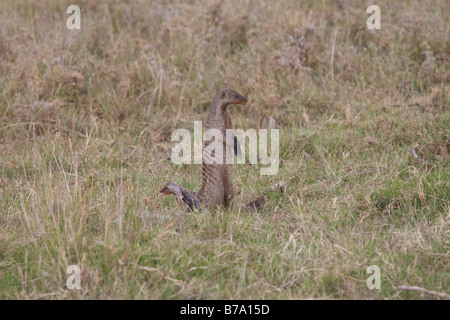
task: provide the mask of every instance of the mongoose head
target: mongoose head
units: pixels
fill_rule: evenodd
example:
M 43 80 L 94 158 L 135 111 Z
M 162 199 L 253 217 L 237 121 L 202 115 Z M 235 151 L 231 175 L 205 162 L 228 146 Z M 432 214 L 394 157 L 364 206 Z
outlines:
M 181 205 L 185 204 L 188 205 L 189 209 L 192 211 L 196 209 L 201 211 L 201 204 L 197 198 L 195 193 L 192 192 L 183 188 L 182 186 L 175 182 L 170 182 L 164 187 L 159 191 L 165 195 L 169 194 L 173 194 Z
M 247 99 L 232 89 L 225 89 L 220 91 L 219 91 L 214 98 L 213 103 L 217 103 L 217 105 L 219 105 L 223 108 L 231 104 L 243 104 L 247 102 Z
M 178 183 L 174 182 L 170 182 L 160 190 L 160 194 L 161 193 L 165 195 L 172 194 L 178 197 L 182 197 L 182 188 Z

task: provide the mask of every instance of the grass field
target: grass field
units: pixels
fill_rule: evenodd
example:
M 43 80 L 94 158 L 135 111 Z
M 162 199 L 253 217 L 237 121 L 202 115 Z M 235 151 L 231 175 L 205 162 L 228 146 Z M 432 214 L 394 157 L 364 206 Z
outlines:
M 424 1 L 180 1 L 22 1 L 4 0 L 0 5 L 0 299 L 346 299 L 414 299 L 439 297 L 396 289 L 403 284 L 450 294 L 450 128 L 450 13 L 448 0 Z M 200 187 L 201 165 L 176 165 L 167 160 L 175 143 L 170 139 L 174 129 L 185 128 L 192 132 L 194 121 L 205 120 L 214 92 L 228 86 L 248 97 L 248 104 L 230 107 L 235 128 L 278 128 L 280 132 L 280 171 L 275 176 L 260 176 L 260 165 L 235 165 L 234 180 L 238 203 L 245 203 L 279 181 L 288 181 L 287 194 L 272 194 L 263 210 L 249 213 L 238 208 L 202 214 L 187 213 L 171 196 L 163 197 L 158 191 L 170 180 L 196 191 Z M 81 30 L 66 29 L 66 8 L 77 3 L 81 9 Z M 381 7 L 381 30 L 368 30 L 366 8 L 373 3 Z M 66 285 L 68 265 L 81 267 L 81 290 L 69 290 Z M 368 290 L 366 283 L 370 264 L 381 267 L 381 289 Z

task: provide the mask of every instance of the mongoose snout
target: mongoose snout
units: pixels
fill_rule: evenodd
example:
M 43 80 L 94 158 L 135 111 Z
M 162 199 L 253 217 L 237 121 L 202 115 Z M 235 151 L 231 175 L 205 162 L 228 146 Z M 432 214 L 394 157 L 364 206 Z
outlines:
M 243 96 L 232 89 L 225 89 L 220 92 L 216 95 L 215 100 L 219 103 L 224 106 L 231 104 L 245 104 L 248 100 Z
M 248 100 L 244 97 L 238 94 L 236 94 L 233 101 L 234 104 L 245 104 L 247 101 Z

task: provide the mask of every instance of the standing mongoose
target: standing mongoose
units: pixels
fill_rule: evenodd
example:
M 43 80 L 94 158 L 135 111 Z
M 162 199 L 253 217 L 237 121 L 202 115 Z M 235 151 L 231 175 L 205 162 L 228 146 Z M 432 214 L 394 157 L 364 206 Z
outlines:
M 225 146 L 222 158 L 222 164 L 207 164 L 203 160 L 202 169 L 202 184 L 198 193 L 198 197 L 201 203 L 210 208 L 222 205 L 229 206 L 234 198 L 234 193 L 231 174 L 231 165 L 226 163 L 226 152 L 230 149 Z M 232 120 L 227 108 L 231 104 L 242 104 L 247 102 L 247 99 L 232 89 L 225 89 L 216 94 L 212 102 L 206 122 L 206 130 L 211 129 L 217 129 L 222 133 L 223 141 L 226 142 L 226 129 L 233 129 Z M 206 141 L 205 148 L 212 142 Z
M 188 205 L 190 209 L 199 209 L 202 205 L 208 209 L 212 209 L 221 205 L 230 206 L 234 197 L 234 193 L 231 174 L 231 165 L 226 163 L 226 153 L 228 149 L 225 145 L 224 148 L 222 163 L 215 163 L 207 164 L 203 159 L 202 168 L 202 183 L 199 191 L 196 193 L 185 189 L 178 184 L 173 182 L 166 185 L 160 192 L 164 194 L 173 194 Z M 231 104 L 243 104 L 247 102 L 247 99 L 232 89 L 226 89 L 218 92 L 213 99 L 206 122 L 206 130 L 211 129 L 218 129 L 222 134 L 222 143 L 226 143 L 226 129 L 233 129 L 231 117 L 226 108 Z M 237 153 L 238 148 L 236 139 L 234 139 L 234 151 Z M 205 141 L 205 149 L 209 144 L 213 141 Z

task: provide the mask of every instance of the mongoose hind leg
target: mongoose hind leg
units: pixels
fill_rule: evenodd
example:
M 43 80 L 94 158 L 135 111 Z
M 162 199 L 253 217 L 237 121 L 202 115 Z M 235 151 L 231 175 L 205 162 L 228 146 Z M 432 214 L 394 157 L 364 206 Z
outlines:
M 223 173 L 224 193 L 224 205 L 227 207 L 232 207 L 234 200 L 235 195 L 231 176 L 231 167 L 227 164 Z

